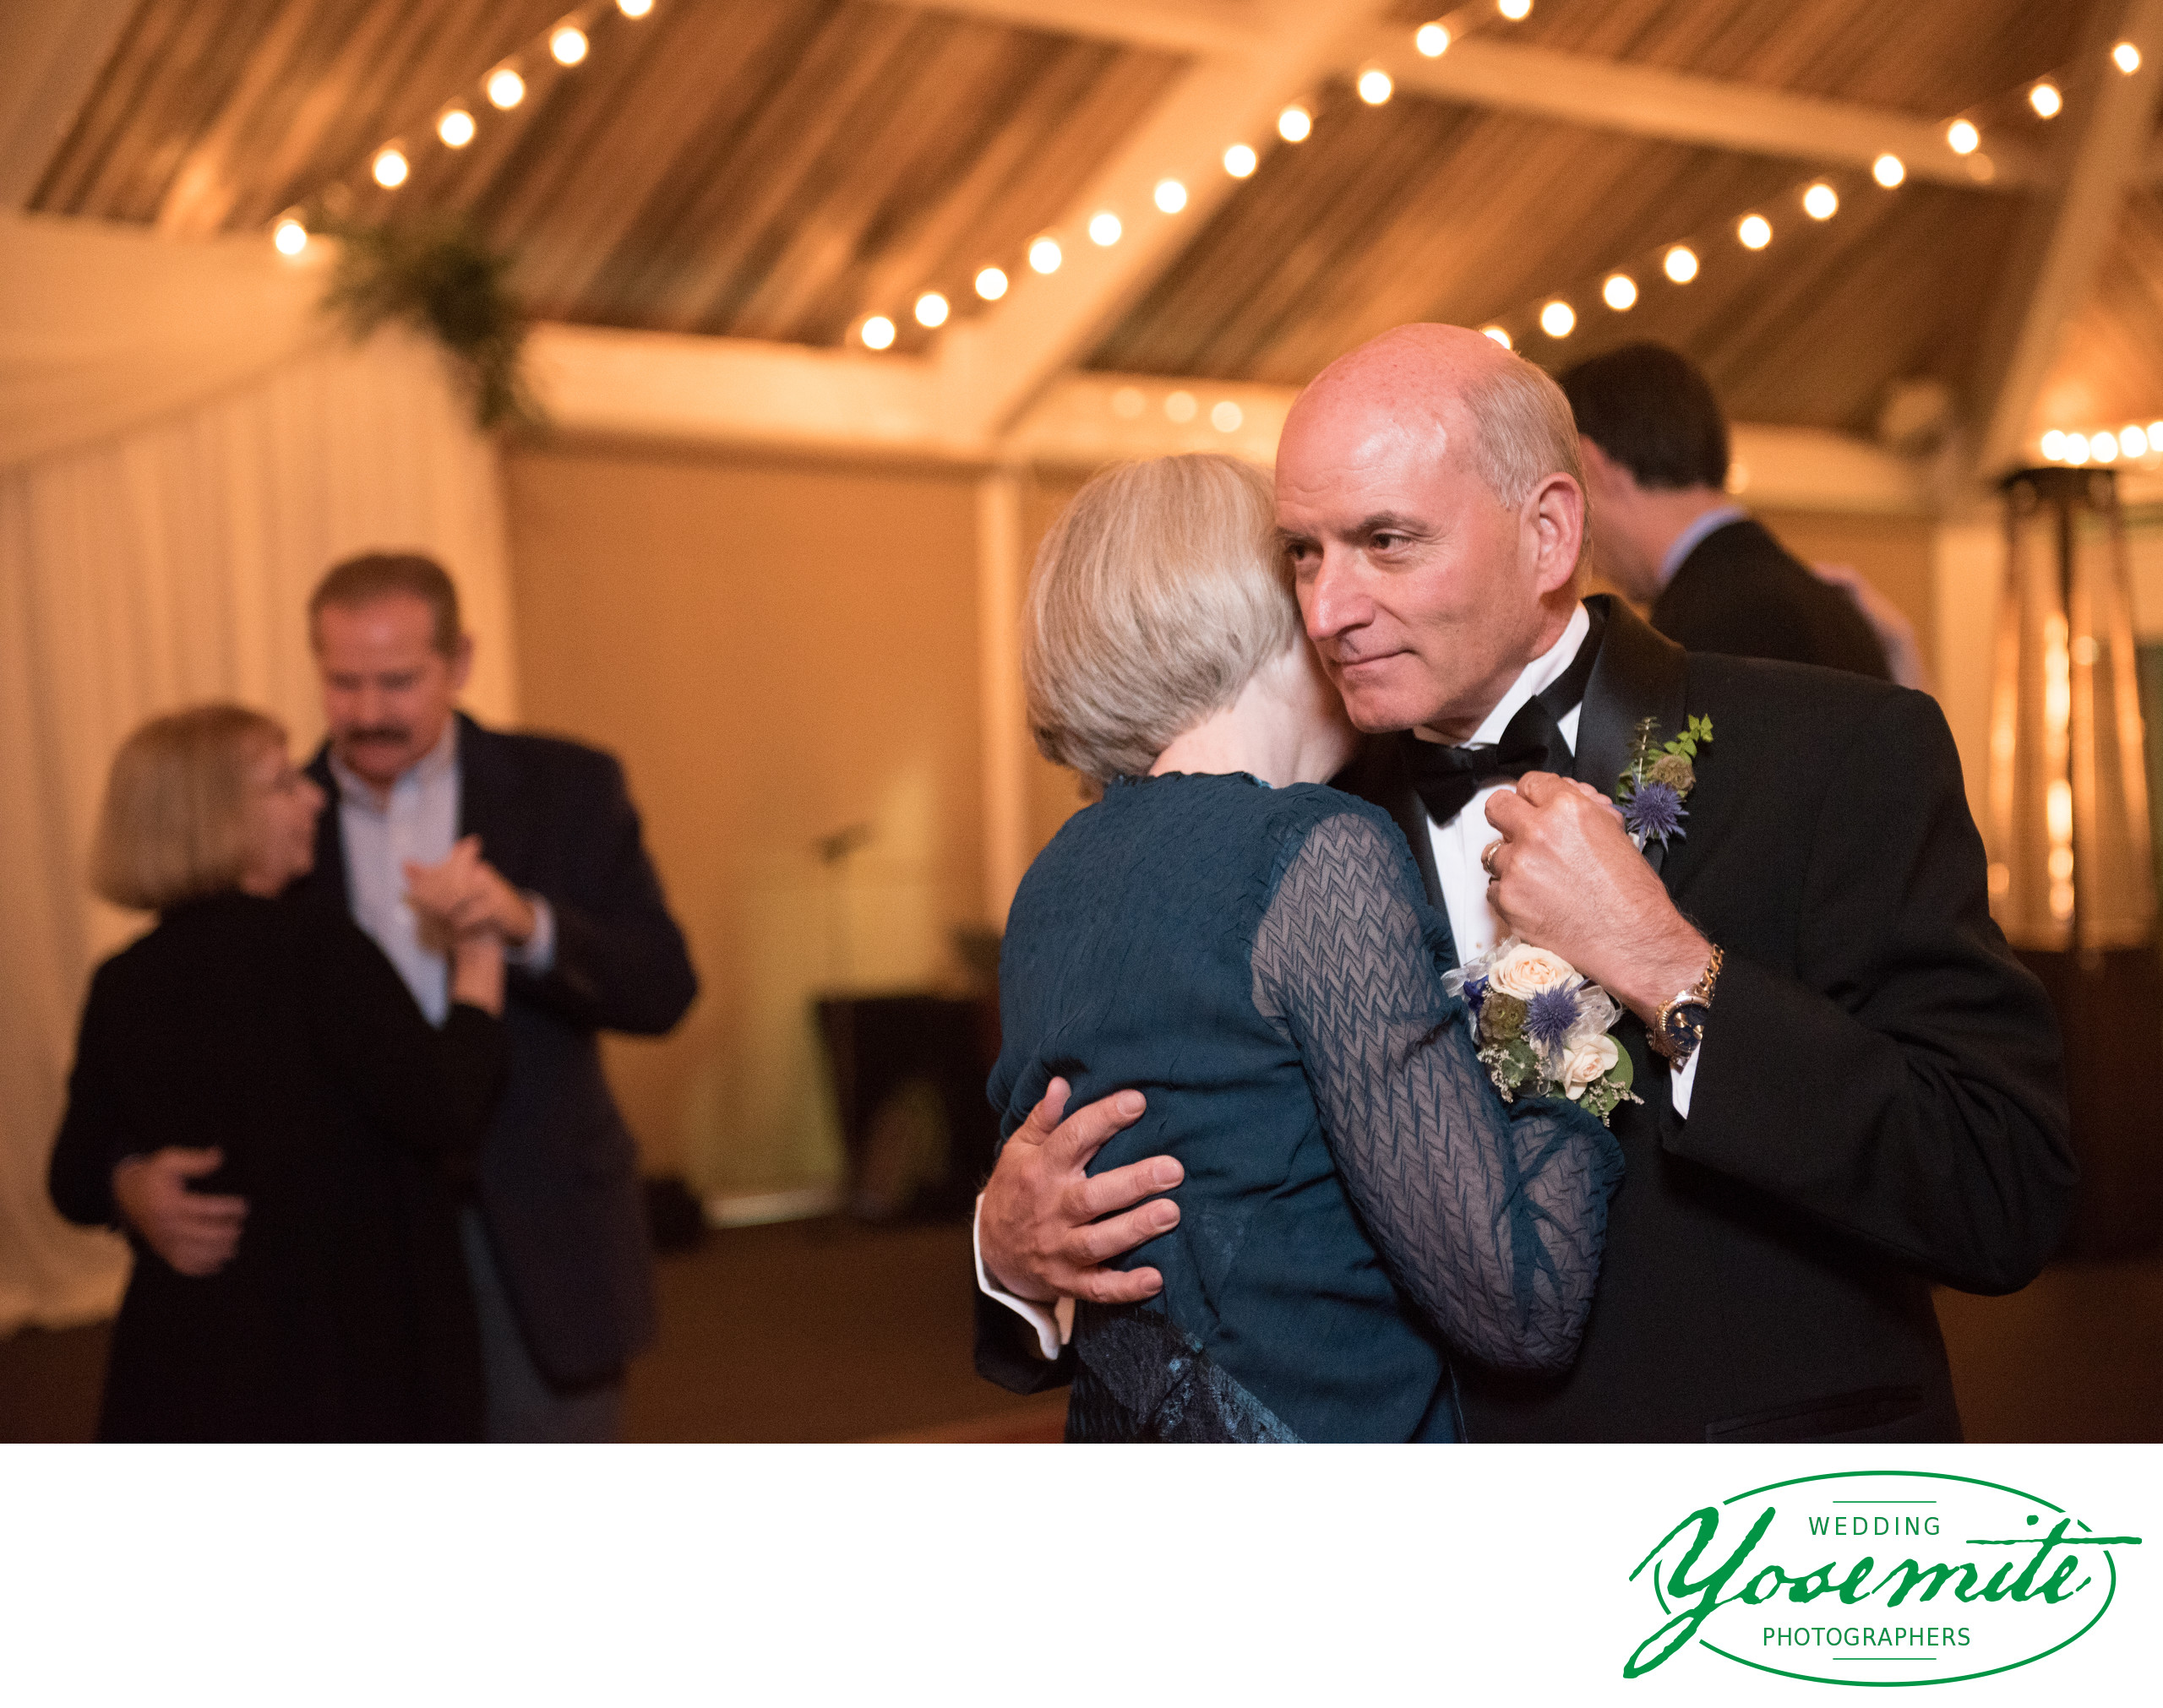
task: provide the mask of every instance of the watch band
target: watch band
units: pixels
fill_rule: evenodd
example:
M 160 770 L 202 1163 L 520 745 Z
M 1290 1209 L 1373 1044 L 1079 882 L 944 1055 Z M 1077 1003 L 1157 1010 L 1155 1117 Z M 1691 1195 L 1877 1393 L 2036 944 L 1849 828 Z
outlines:
M 1694 984 L 1663 1004 L 1648 1032 L 1648 1043 L 1659 1053 L 1679 1067 L 1696 1048 L 1694 1042 L 1688 1049 L 1677 1050 L 1667 1036 L 1670 1020 L 1676 1009 L 1687 1005 L 1709 1009 L 1716 982 L 1724 960 L 1722 949 L 1716 944 L 1711 946 L 1707 967 Z

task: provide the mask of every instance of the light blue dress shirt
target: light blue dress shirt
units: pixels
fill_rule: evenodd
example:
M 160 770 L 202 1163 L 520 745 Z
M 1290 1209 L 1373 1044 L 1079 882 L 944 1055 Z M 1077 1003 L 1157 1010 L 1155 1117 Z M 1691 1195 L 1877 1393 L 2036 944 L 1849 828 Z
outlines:
M 334 750 L 329 764 L 338 788 L 338 808 L 351 911 L 356 922 L 382 949 L 432 1024 L 442 1025 L 449 1008 L 448 960 L 442 947 L 424 933 L 406 895 L 404 862 L 433 865 L 448 858 L 459 835 L 460 791 L 457 723 L 454 720 L 435 747 L 399 776 L 384 797 L 341 762 Z M 526 891 L 537 922 L 526 943 L 506 948 L 507 962 L 539 976 L 553 966 L 554 943 L 553 912 L 543 897 Z

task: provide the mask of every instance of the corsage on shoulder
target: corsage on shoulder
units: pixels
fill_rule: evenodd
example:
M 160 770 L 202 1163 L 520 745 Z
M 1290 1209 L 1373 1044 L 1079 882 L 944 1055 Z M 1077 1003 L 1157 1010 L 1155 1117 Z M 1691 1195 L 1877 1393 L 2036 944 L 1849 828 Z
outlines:
M 1654 746 L 1654 721 L 1648 718 L 1637 726 L 1629 762 L 1620 776 L 1614 797 L 1622 813 L 1626 826 L 1641 852 L 1650 840 L 1666 846 L 1670 838 L 1685 835 L 1681 824 L 1688 815 L 1682 804 L 1695 786 L 1694 762 L 1700 747 L 1713 741 L 1713 729 L 1710 717 L 1690 716 L 1681 733 L 1664 744 Z
M 1506 1102 L 1518 1095 L 1559 1096 L 1575 1101 L 1605 1124 L 1617 1103 L 1643 1101 L 1632 1091 L 1632 1066 L 1629 1054 L 1607 1030 L 1621 1012 L 1613 998 L 1556 955 L 1511 937 L 1490 953 L 1445 976 L 1445 987 L 1464 1000 L 1471 1014 L 1478 1056 Z

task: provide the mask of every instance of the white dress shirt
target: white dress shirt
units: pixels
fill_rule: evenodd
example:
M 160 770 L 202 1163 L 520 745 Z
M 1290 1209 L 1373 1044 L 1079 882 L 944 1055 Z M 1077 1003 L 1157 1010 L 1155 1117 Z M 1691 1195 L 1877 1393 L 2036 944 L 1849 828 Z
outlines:
M 406 900 L 406 862 L 433 866 L 448 857 L 457 838 L 461 795 L 457 723 L 454 719 L 435 747 L 397 778 L 383 797 L 333 753 L 329 764 L 335 784 L 351 910 L 356 922 L 382 949 L 432 1024 L 441 1025 L 449 1009 L 448 959 L 442 949 L 423 940 L 414 910 Z M 506 961 L 539 976 L 553 966 L 554 940 L 553 911 L 543 897 L 525 891 L 536 917 L 533 933 L 524 944 L 506 946 Z
M 1499 835 L 1485 817 L 1485 802 L 1512 783 L 1506 780 L 1482 789 L 1452 819 L 1427 824 L 1442 898 L 1461 965 L 1490 951 L 1502 937 L 1502 927 L 1487 903 L 1488 876 L 1479 862 L 1480 853 Z M 1556 645 L 1526 666 L 1466 745 L 1496 745 L 1518 710 L 1564 674 L 1574 661 L 1590 628 L 1589 614 L 1580 604 Z M 979 1289 L 1022 1315 L 1036 1330 L 1039 1352 L 1048 1360 L 1055 1358 L 1072 1331 L 1073 1300 L 1062 1298 L 1053 1307 L 1022 1299 L 996 1288 L 983 1269 L 979 1242 L 975 1259 Z M 1671 1102 L 1677 1116 L 1686 1119 L 1701 1046 L 1679 1070 L 1670 1066 Z M 1561 733 L 1575 751 L 1582 707 L 1574 707 L 1557 721 Z

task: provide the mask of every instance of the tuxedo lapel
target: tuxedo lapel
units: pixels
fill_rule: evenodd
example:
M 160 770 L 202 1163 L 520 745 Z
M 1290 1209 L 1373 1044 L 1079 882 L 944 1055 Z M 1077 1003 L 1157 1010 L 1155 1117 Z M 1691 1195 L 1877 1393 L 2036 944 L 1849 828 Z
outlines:
M 1586 600 L 1605 617 L 1600 649 L 1582 703 L 1573 775 L 1611 796 L 1629 755 L 1638 725 L 1649 717 L 1664 740 L 1682 730 L 1685 715 L 1686 652 L 1648 626 L 1620 600 L 1601 594 Z M 1651 842 L 1644 854 L 1656 873 L 1662 868 L 1667 850 L 1663 843 Z

